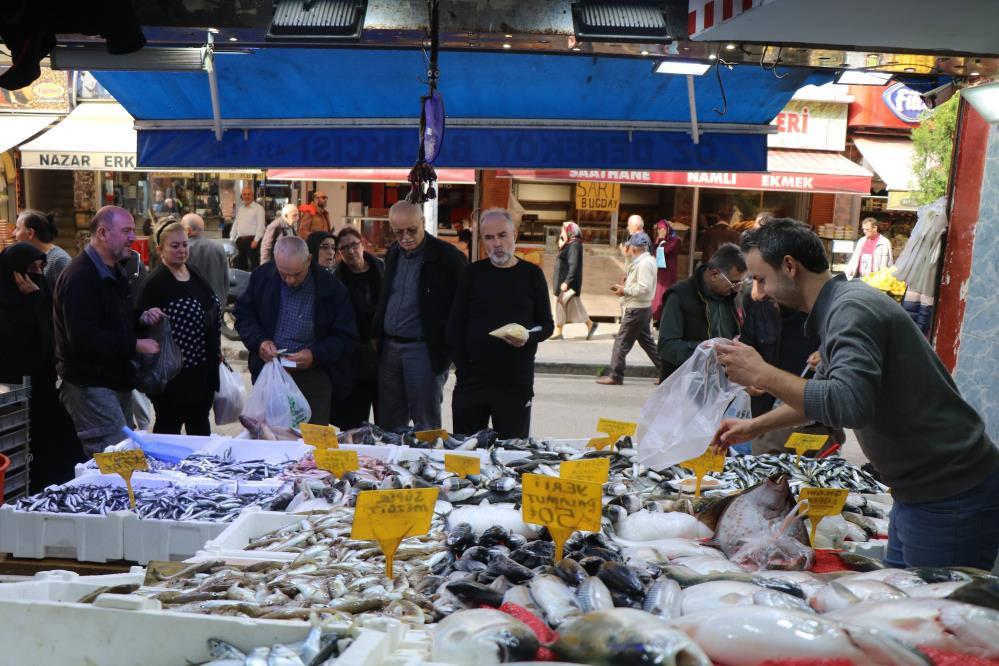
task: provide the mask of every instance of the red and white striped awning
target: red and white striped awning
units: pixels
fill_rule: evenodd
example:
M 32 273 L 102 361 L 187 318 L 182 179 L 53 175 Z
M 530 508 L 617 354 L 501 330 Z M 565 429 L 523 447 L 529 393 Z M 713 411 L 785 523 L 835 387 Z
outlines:
M 379 169 L 294 169 L 267 169 L 267 178 L 273 180 L 351 182 L 394 182 L 407 183 L 410 169 L 387 168 Z M 436 169 L 439 184 L 475 184 L 475 169 Z
M 696 38 L 700 33 L 749 10 L 767 0 L 690 0 L 689 4 L 687 33 L 692 38 Z
M 837 153 L 818 151 L 784 150 L 768 150 L 768 171 L 764 173 L 732 172 L 640 171 L 616 170 L 508 170 L 499 172 L 501 176 L 523 180 L 566 182 L 595 181 L 642 185 L 697 187 L 728 189 L 852 194 L 866 195 L 870 193 L 872 173 Z

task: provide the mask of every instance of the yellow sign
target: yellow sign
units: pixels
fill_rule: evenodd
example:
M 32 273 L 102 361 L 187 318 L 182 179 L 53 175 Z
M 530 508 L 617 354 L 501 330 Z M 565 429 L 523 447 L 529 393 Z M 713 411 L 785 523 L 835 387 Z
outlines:
M 438 438 L 447 440 L 448 436 L 448 431 L 441 429 L 418 431 L 414 433 L 416 440 L 424 442 L 431 443 L 435 442 Z
M 358 540 L 373 540 L 378 543 L 386 557 L 385 568 L 386 576 L 393 578 L 393 563 L 395 552 L 403 538 L 428 533 L 439 492 L 437 488 L 414 489 L 363 491 L 358 495 L 351 537 Z
M 598 458 L 586 458 L 578 460 L 568 461 L 560 463 L 560 478 L 584 481 L 603 484 L 608 481 L 610 460 L 606 457 Z
M 696 476 L 695 496 L 699 498 L 701 489 L 702 479 L 708 472 L 715 472 L 720 473 L 724 471 L 726 455 L 714 453 L 709 450 L 700 456 L 680 463 L 681 467 L 691 470 Z
M 828 439 L 829 435 L 799 433 L 795 432 L 788 438 L 784 447 L 792 449 L 797 453 L 796 460 L 796 464 L 800 464 L 800 458 L 806 452 L 812 450 L 820 450 L 825 444 Z
M 592 182 L 578 182 L 576 186 L 576 210 L 585 210 L 614 212 L 619 209 L 621 197 L 621 190 L 620 183 Z
M 637 429 L 637 423 L 613 420 L 604 418 L 599 418 L 596 428 L 598 432 L 606 433 L 608 437 L 591 438 L 587 446 L 600 450 L 611 447 L 623 436 L 634 436 Z
M 913 211 L 918 210 L 919 204 L 915 192 L 907 191 L 889 191 L 886 208 L 888 210 L 904 210 Z
M 551 534 L 556 546 L 556 561 L 562 560 L 564 543 L 575 530 L 594 531 L 601 530 L 602 485 L 598 483 L 551 477 L 529 473 L 522 475 L 522 488 L 523 494 L 522 515 L 524 522 L 546 526 Z
M 469 475 L 480 475 L 480 462 L 479 456 L 473 456 L 457 454 L 445 454 L 444 458 L 446 471 L 454 473 L 462 477 L 466 477 Z
M 357 451 L 350 450 L 330 449 L 317 449 L 312 453 L 317 467 L 328 471 L 338 478 L 342 477 L 347 472 L 359 469 L 359 461 Z
M 339 448 L 339 444 L 337 434 L 335 430 L 332 426 L 323 426 L 314 424 L 304 423 L 299 426 L 302 434 L 305 444 L 313 446 L 318 449 L 333 448 Z
M 134 471 L 145 471 L 149 469 L 144 453 L 141 449 L 132 449 L 123 451 L 95 454 L 94 458 L 102 474 L 119 474 L 124 480 L 129 498 L 130 507 L 134 509 L 136 504 L 131 482 L 131 476 Z
M 817 527 L 820 521 L 827 516 L 837 515 L 841 513 L 849 493 L 848 489 L 822 488 L 806 488 L 801 489 L 798 501 L 807 500 L 807 515 L 811 522 L 811 542 L 814 546 Z

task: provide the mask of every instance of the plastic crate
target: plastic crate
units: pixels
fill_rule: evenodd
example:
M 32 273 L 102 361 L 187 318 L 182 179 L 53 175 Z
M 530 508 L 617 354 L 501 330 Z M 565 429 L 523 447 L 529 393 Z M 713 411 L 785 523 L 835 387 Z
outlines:
M 9 405 L 0 409 L 0 432 L 4 432 L 22 426 L 26 427 L 29 423 L 29 412 L 27 406 L 15 405 Z
M 26 403 L 30 395 L 30 386 L 27 384 L 0 384 L 0 407 L 13 404 Z
M 28 469 L 24 468 L 13 473 L 9 468 L 5 478 L 4 489 L 4 501 L 8 503 L 26 494 L 29 481 Z
M 5 455 L 9 458 L 10 462 L 8 470 L 8 477 L 12 473 L 17 473 L 28 464 L 30 455 L 28 448 L 6 452 Z
M 28 428 L 21 428 L 10 432 L 0 435 L 0 453 L 5 453 L 20 448 L 27 447 L 29 439 Z

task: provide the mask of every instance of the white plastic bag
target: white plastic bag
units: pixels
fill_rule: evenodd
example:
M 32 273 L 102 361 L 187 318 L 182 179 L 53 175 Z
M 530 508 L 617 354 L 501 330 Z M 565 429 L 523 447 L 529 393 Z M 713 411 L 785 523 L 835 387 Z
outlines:
M 643 407 L 637 429 L 639 462 L 653 469 L 659 470 L 698 456 L 705 452 L 725 414 L 749 413 L 749 398 L 743 387 L 729 380 L 718 361 L 714 348 L 715 343 L 730 340 L 717 338 L 700 344 L 689 359 L 657 387 Z
M 136 430 L 149 430 L 153 422 L 153 407 L 148 397 L 136 389 L 132 390 L 132 414 Z
M 272 428 L 294 428 L 311 418 L 311 409 L 305 397 L 286 370 L 281 365 L 278 359 L 273 359 L 264 366 L 253 387 L 243 412 L 245 416 L 262 421 Z
M 246 390 L 241 375 L 230 367 L 224 360 L 219 366 L 220 386 L 215 395 L 213 405 L 214 418 L 216 425 L 223 425 L 236 422 L 243 410 L 247 399 Z

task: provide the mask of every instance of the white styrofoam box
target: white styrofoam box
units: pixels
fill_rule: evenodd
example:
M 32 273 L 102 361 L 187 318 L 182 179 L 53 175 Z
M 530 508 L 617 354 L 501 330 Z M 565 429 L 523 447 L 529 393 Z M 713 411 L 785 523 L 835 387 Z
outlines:
M 386 618 L 358 618 L 361 628 L 353 643 L 341 655 L 336 662 L 337 666 L 414 666 L 418 665 L 435 666 L 431 659 L 432 638 L 428 629 L 421 627 L 407 625 L 397 620 Z
M 232 481 L 223 481 L 202 477 L 188 477 L 180 479 L 142 472 L 134 472 L 131 478 L 131 484 L 134 491 L 140 488 L 160 488 L 171 485 L 207 490 L 218 489 L 224 492 L 234 492 L 237 484 Z M 125 487 L 124 479 L 119 474 L 98 474 L 73 478 L 62 486 L 71 486 L 92 485 Z
M 0 643 L 3 647 L 3 662 L 14 664 L 99 664 L 103 666 L 174 666 L 187 663 L 203 663 L 211 660 L 207 642 L 210 637 L 220 639 L 248 652 L 258 646 L 301 641 L 307 636 L 311 626 L 304 621 L 265 620 L 205 615 L 160 610 L 158 601 L 134 595 L 103 595 L 94 605 L 26 600 L 0 601 Z M 113 603 L 117 608 L 102 607 Z
M 260 550 L 245 550 L 248 544 L 261 536 L 305 520 L 304 516 L 279 512 L 268 512 L 250 508 L 245 510 L 216 537 L 204 544 L 204 549 L 196 555 L 244 558 L 278 561 L 290 561 L 297 557 L 297 553 L 276 552 Z
M 128 573 L 88 576 L 81 576 L 74 572 L 62 570 L 53 570 L 38 572 L 30 580 L 0 585 L 0 601 L 19 600 L 74 602 L 100 588 L 131 584 L 142 585 L 145 575 L 144 567 L 133 566 Z
M 47 557 L 68 558 L 80 561 L 99 562 L 123 559 L 123 520 L 127 512 L 113 512 L 103 516 L 19 511 L 15 510 L 13 505 L 3 505 L 0 509 L 0 552 L 11 554 L 15 557 L 41 559 Z
M 218 456 L 223 456 L 227 454 L 236 461 L 253 460 L 263 460 L 271 464 L 276 464 L 296 461 L 312 449 L 300 440 L 294 441 L 276 441 L 230 438 L 220 438 L 215 441 L 202 452 Z

